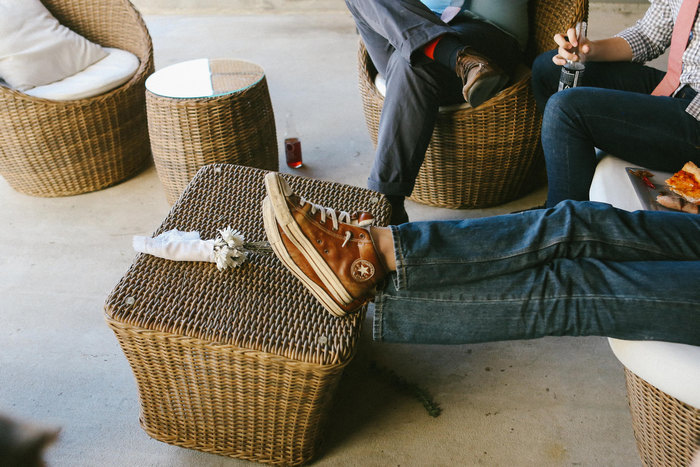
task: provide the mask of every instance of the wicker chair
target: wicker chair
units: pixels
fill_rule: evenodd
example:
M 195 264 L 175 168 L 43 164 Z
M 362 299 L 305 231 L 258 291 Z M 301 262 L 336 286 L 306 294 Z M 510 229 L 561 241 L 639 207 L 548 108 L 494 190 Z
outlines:
M 541 125 L 530 86 L 530 72 L 524 66 L 517 75 L 515 83 L 476 109 L 466 106 L 441 108 L 424 162 L 418 175 L 411 199 L 424 204 L 450 208 L 477 208 L 505 203 L 522 195 L 544 181 L 544 164 L 542 150 L 539 142 Z M 555 33 L 565 31 L 570 25 L 588 18 L 588 0 L 530 0 L 530 35 L 527 54 L 529 60 L 554 46 L 553 37 Z M 375 85 L 377 71 L 360 40 L 358 59 L 360 89 L 365 117 L 371 138 L 376 146 L 379 121 L 384 99 Z
M 120 182 L 136 174 L 150 158 L 150 153 L 145 106 L 145 79 L 154 70 L 151 38 L 139 13 L 128 0 L 41 0 L 59 22 L 88 39 L 103 46 L 118 48 L 135 54 L 141 63 L 134 77 L 118 88 L 96 97 L 70 101 L 51 101 L 33 97 L 0 85 L 0 106 L 4 115 L 0 120 L 0 173 L 16 191 L 31 195 L 47 197 L 66 196 L 98 190 Z

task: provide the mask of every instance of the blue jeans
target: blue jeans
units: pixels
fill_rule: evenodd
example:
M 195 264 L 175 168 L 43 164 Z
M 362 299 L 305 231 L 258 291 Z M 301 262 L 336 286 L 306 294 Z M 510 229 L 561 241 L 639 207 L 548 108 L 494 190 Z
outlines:
M 597 163 L 595 147 L 637 165 L 655 170 L 677 172 L 689 159 L 700 163 L 700 122 L 684 111 L 695 93 L 684 93 L 678 98 L 649 96 L 665 73 L 650 67 L 628 62 L 588 62 L 583 78 L 583 86 L 557 92 L 560 68 L 551 61 L 557 51 L 551 51 L 540 56 L 534 61 L 532 84 L 539 110 L 544 110 L 541 141 L 544 151 L 549 185 L 547 206 L 550 207 L 565 199 L 588 200 L 589 189 Z
M 398 270 L 375 300 L 374 338 L 388 342 L 443 344 L 459 344 L 568 335 L 575 336 L 597 335 L 633 340 L 659 340 L 700 345 L 700 215 L 651 211 L 627 212 L 602 203 L 565 201 L 553 208 L 500 216 L 456 221 L 418 222 L 392 226 Z

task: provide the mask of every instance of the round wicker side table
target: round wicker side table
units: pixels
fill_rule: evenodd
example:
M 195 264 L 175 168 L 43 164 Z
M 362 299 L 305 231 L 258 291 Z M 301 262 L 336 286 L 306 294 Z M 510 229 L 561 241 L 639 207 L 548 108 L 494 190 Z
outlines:
M 278 170 L 278 153 L 274 116 L 264 71 L 260 66 L 246 61 L 227 59 L 196 59 L 168 66 L 151 75 L 146 81 L 146 101 L 151 147 L 158 176 L 165 189 L 168 202 L 173 205 L 200 167 L 214 163 L 230 163 L 270 170 Z

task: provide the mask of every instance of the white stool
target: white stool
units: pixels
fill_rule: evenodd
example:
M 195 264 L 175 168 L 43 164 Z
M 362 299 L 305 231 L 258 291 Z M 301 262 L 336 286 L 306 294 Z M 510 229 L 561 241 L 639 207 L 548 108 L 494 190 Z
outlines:
M 629 402 L 636 441 L 642 462 L 647 466 L 688 466 L 700 445 L 700 347 L 666 342 L 646 341 L 628 341 L 610 338 L 609 343 L 615 355 L 625 367 Z M 634 165 L 611 156 L 605 156 L 598 165 L 590 190 L 590 200 L 605 202 L 629 211 L 644 209 L 624 168 Z M 672 174 L 655 172 L 654 182 L 662 182 Z

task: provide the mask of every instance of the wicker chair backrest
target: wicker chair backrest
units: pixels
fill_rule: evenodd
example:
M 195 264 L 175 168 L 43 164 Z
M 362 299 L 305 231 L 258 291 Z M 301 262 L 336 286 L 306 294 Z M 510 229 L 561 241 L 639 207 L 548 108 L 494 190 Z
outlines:
M 57 19 L 62 24 L 90 40 L 105 47 L 111 47 L 126 50 L 137 55 L 142 63 L 142 67 L 148 67 L 152 61 L 152 47 L 151 38 L 140 15 L 132 4 L 127 0 L 42 0 L 42 2 Z
M 528 45 L 528 54 L 531 59 L 541 53 L 554 48 L 553 36 L 557 33 L 562 33 L 580 21 L 586 21 L 588 16 L 588 0 L 530 0 L 530 39 Z

